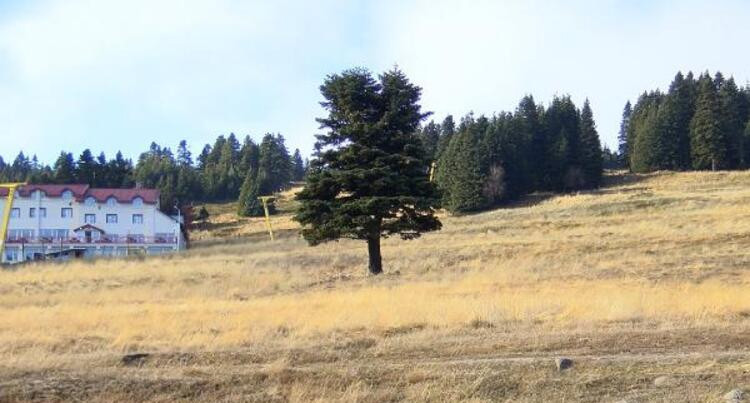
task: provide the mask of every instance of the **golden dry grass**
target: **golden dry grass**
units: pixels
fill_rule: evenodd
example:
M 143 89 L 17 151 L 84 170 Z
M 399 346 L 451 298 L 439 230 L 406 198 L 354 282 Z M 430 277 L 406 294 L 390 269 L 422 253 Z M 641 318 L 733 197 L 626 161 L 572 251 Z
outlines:
M 154 369 L 177 371 L 173 379 L 194 379 L 184 373 L 191 368 L 203 379 L 225 379 L 238 368 L 212 359 L 213 354 L 240 355 L 244 373 L 263 377 L 256 386 L 264 393 L 256 396 L 220 381 L 228 395 L 130 395 L 115 387 L 104 395 L 77 395 L 107 399 L 163 399 L 331 401 L 381 400 L 495 400 L 534 401 L 558 398 L 595 401 L 612 395 L 612 382 L 626 388 L 641 384 L 658 365 L 626 355 L 609 369 L 598 368 L 576 380 L 566 378 L 557 386 L 536 361 L 481 361 L 494 354 L 508 356 L 568 353 L 608 355 L 629 351 L 652 351 L 656 346 L 673 356 L 670 373 L 691 372 L 689 352 L 720 344 L 730 356 L 714 365 L 723 382 L 747 382 L 748 371 L 734 361 L 750 328 L 750 207 L 750 172 L 610 175 L 610 185 L 597 192 L 560 196 L 536 195 L 507 208 L 463 217 L 443 217 L 444 229 L 414 241 L 386 240 L 383 246 L 386 274 L 375 278 L 365 275 L 366 249 L 361 242 L 343 241 L 310 248 L 296 234 L 295 225 L 287 214 L 272 218 L 281 239 L 270 243 L 260 219 L 236 219 L 230 207 L 212 206 L 212 223 L 194 235 L 198 245 L 184 254 L 160 258 L 98 261 L 24 267 L 17 271 L 0 273 L 0 352 L 9 376 L 24 371 L 43 373 L 52 369 L 90 375 L 90 366 L 99 367 L 116 379 L 124 379 L 109 357 L 136 350 L 171 358 L 176 353 L 192 355 L 199 369 L 170 361 L 154 361 Z M 633 395 L 648 400 L 666 399 L 683 389 L 688 381 L 674 381 L 672 389 Z M 690 384 L 698 401 L 723 389 L 715 383 Z M 15 382 L 15 398 L 29 397 Z M 591 381 L 596 384 L 583 393 L 579 385 Z M 496 374 L 504 374 L 510 384 L 498 383 Z M 605 376 L 609 384 L 586 378 Z M 433 360 L 452 360 L 436 367 Z

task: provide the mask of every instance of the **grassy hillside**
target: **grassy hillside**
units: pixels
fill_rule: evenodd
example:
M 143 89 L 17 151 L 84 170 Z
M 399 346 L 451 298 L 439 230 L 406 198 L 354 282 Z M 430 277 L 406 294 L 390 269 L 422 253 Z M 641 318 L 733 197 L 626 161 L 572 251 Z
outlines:
M 444 230 L 407 242 L 389 238 L 383 244 L 385 275 L 366 276 L 366 244 L 347 240 L 312 248 L 299 238 L 288 214 L 272 218 L 281 239 L 270 243 L 262 219 L 236 219 L 232 206 L 209 206 L 213 220 L 194 235 L 195 247 L 186 253 L 167 257 L 30 266 L 0 276 L 0 400 L 28 399 L 292 401 L 620 401 L 716 401 L 733 387 L 750 388 L 750 207 L 750 172 L 610 175 L 607 187 L 592 193 L 558 196 L 536 195 L 507 208 L 463 217 L 443 217 Z M 555 371 L 554 357 L 573 357 L 575 367 L 562 373 Z M 125 353 L 149 353 L 122 362 Z

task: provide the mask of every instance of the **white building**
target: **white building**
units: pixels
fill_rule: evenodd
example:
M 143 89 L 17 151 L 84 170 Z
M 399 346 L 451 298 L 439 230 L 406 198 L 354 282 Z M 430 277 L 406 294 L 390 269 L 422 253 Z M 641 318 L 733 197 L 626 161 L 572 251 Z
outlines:
M 111 189 L 91 188 L 87 185 L 27 185 L 17 190 L 12 206 L 5 250 L 1 262 L 15 263 L 74 251 L 85 256 L 122 256 L 134 254 L 157 254 L 181 250 L 185 245 L 179 221 L 159 211 L 159 191 L 154 189 Z M 0 211 L 4 211 L 8 189 L 0 189 Z

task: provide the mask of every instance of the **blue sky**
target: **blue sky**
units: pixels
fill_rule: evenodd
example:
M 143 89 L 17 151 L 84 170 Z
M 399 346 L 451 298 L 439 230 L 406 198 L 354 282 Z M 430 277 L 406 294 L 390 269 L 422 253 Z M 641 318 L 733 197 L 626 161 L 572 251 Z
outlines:
M 750 36 L 750 2 L 735 1 L 439 1 L 347 1 L 47 0 L 0 3 L 0 154 L 9 161 L 21 150 L 51 164 L 61 149 L 79 154 L 85 147 L 112 156 L 118 149 L 133 159 L 153 141 L 175 148 L 180 139 L 186 139 L 195 153 L 221 133 L 249 134 L 257 140 L 266 132 L 281 132 L 291 147 L 310 153 L 317 128 L 314 118 L 322 115 L 318 87 L 326 75 L 354 66 L 365 66 L 377 73 L 397 64 L 413 81 L 424 88 L 423 106 L 441 120 L 446 114 L 485 113 L 514 109 L 520 97 L 530 92 L 539 101 L 548 102 L 554 94 L 570 94 L 578 104 L 589 97 L 603 142 L 614 147 L 623 104 L 646 89 L 666 88 L 677 70 L 720 70 L 744 85 L 750 77 L 750 55 L 745 42 Z

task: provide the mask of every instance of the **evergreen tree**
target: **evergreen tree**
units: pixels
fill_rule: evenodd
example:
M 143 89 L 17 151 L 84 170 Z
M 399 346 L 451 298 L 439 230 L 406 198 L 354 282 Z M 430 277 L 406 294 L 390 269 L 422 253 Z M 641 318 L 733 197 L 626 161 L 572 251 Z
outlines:
M 77 167 L 76 178 L 78 183 L 86 184 L 91 185 L 95 185 L 95 180 L 97 168 L 96 162 L 90 150 L 86 148 L 79 157 L 77 163 Z
M 198 162 L 198 168 L 199 170 L 203 170 L 206 166 L 207 164 L 212 150 L 210 145 L 206 144 L 197 158 Z
M 205 207 L 206 206 L 202 206 L 198 213 L 196 217 L 197 220 L 203 222 L 207 221 L 209 219 L 210 215 L 208 211 Z
M 715 85 L 707 73 L 700 78 L 695 113 L 691 121 L 690 129 L 692 162 L 693 168 L 700 170 L 726 168 L 728 163 L 727 140 L 722 130 L 720 102 Z
M 656 101 L 644 106 L 643 110 L 639 111 L 638 118 L 634 123 L 634 128 L 637 134 L 632 147 L 631 163 L 631 167 L 634 172 L 649 172 L 658 169 L 658 164 L 660 155 L 657 151 L 661 149 L 660 141 L 662 140 L 661 134 L 662 128 L 659 112 L 659 105 Z
M 297 181 L 303 181 L 305 174 L 305 169 L 304 162 L 301 156 L 300 150 L 296 148 L 292 158 L 293 172 L 292 176 L 292 180 Z
M 243 183 L 247 175 L 253 174 L 259 170 L 260 149 L 256 143 L 248 136 L 246 136 L 240 151 L 240 173 L 243 178 Z
M 107 162 L 106 177 L 107 186 L 115 188 L 128 188 L 134 185 L 133 171 L 134 171 L 133 165 L 131 160 L 125 159 L 119 150 L 116 154 L 115 158 Z
M 648 172 L 659 168 L 660 159 L 665 154 L 661 143 L 664 139 L 662 121 L 663 115 L 659 115 L 659 109 L 664 101 L 664 95 L 658 91 L 645 93 L 640 96 L 633 109 L 628 127 L 627 144 L 629 152 L 629 165 L 632 172 Z
M 285 145 L 283 136 L 268 133 L 264 137 L 260 145 L 259 170 L 260 190 L 263 195 L 270 195 L 287 187 L 291 179 L 292 165 L 291 158 Z
M 321 104 L 328 112 L 328 117 L 317 120 L 328 132 L 317 136 L 316 151 L 305 187 L 296 197 L 302 203 L 295 217 L 303 226 L 302 234 L 312 245 L 341 238 L 354 238 L 368 241 L 369 272 L 376 275 L 382 272 L 380 237 L 398 234 L 402 239 L 412 239 L 420 236 L 422 232 L 437 230 L 441 225 L 433 211 L 438 199 L 434 186 L 428 181 L 426 157 L 416 133 L 420 123 L 426 116 L 418 103 L 422 89 L 410 83 L 402 71 L 394 70 L 381 75 L 378 83 L 367 70 L 353 69 L 340 74 L 328 76 L 321 89 L 325 101 Z
M 440 136 L 437 147 L 436 151 L 435 160 L 439 159 L 443 152 L 448 146 L 455 132 L 455 123 L 452 115 L 448 115 L 443 121 L 440 126 Z
M 581 129 L 580 139 L 581 139 L 580 161 L 584 176 L 584 187 L 590 188 L 599 186 L 601 181 L 603 166 L 602 148 L 588 99 L 586 99 L 583 106 L 581 113 L 580 125 Z
M 62 152 L 54 164 L 54 181 L 59 184 L 71 184 L 76 182 L 76 168 L 72 153 Z
M 266 179 L 261 177 L 265 174 L 259 172 L 254 174 L 254 172 L 247 175 L 241 188 L 238 203 L 238 215 L 243 216 L 254 216 L 252 217 L 264 216 L 264 209 L 259 197 L 263 195 L 261 192 L 261 183 Z M 276 212 L 275 205 L 271 200 L 267 206 L 270 214 L 274 214 Z
M 577 109 L 569 96 L 563 97 L 555 97 L 544 115 L 544 120 L 547 137 L 547 152 L 544 158 L 546 162 L 544 172 L 544 180 L 542 184 L 542 190 L 574 190 L 585 186 L 580 157 L 581 153 L 580 146 L 580 117 Z
M 483 133 L 482 128 L 476 121 L 472 115 L 467 115 L 462 120 L 459 130 L 453 137 L 441 160 L 440 173 L 438 184 L 442 192 L 442 207 L 454 213 L 460 213 L 481 210 L 492 203 L 483 192 L 485 181 L 485 167 L 488 161 L 484 153 L 482 141 Z
M 542 121 L 541 110 L 536 104 L 533 96 L 527 95 L 522 98 L 516 110 L 514 119 L 517 121 L 517 127 L 514 131 L 518 132 L 520 137 L 518 142 L 525 145 L 518 150 L 522 155 L 523 161 L 519 161 L 516 166 L 520 163 L 529 164 L 522 170 L 529 173 L 522 180 L 526 185 L 519 188 L 522 193 L 543 187 L 548 167 L 545 162 L 549 157 L 550 147 Z M 510 166 L 507 170 L 511 170 Z
M 744 156 L 742 151 L 745 125 L 747 120 L 744 108 L 744 96 L 736 85 L 734 79 L 731 77 L 724 81 L 718 92 L 721 111 L 720 118 L 720 126 L 726 143 L 727 157 L 726 168 L 735 169 L 745 165 Z
M 679 71 L 673 81 L 660 109 L 661 126 L 657 135 L 661 138 L 658 142 L 660 149 L 655 151 L 656 156 L 653 169 L 684 170 L 690 168 L 690 147 L 689 124 L 695 109 L 693 91 L 692 74 L 686 80 Z
M 425 127 L 421 129 L 419 136 L 422 142 L 427 158 L 431 161 L 435 160 L 438 150 L 438 144 L 440 140 L 441 129 L 440 125 L 435 123 L 434 121 L 430 121 Z
M 193 165 L 192 155 L 188 148 L 186 140 L 181 140 L 178 146 L 177 153 L 177 161 L 180 166 L 189 167 Z
M 624 108 L 618 136 L 618 162 L 620 166 L 627 167 L 629 168 L 629 163 L 630 159 L 628 147 L 628 130 L 630 123 L 632 112 L 632 105 L 628 99 Z

